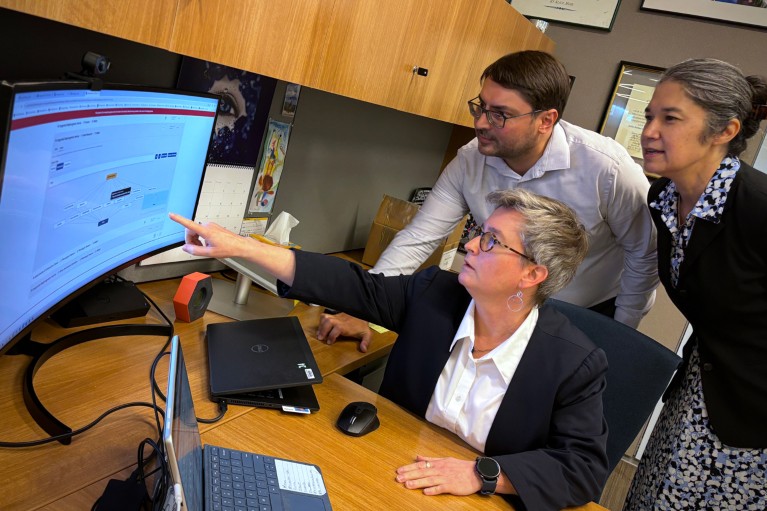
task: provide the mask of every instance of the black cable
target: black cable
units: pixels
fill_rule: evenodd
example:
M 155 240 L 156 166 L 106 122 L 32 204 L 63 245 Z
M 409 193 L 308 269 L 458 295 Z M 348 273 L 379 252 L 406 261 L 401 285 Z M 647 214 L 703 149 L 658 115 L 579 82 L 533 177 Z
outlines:
M 120 410 L 131 407 L 138 406 L 144 406 L 152 408 L 155 414 L 155 422 L 159 425 L 161 422 L 157 413 L 164 415 L 164 410 L 158 407 L 153 395 L 153 403 L 137 402 L 132 402 L 116 406 L 106 411 L 93 421 L 85 426 L 71 432 L 31 441 L 12 442 L 0 441 L 0 448 L 22 448 L 38 446 L 68 438 L 72 438 L 92 428 L 107 416 Z M 173 323 L 157 304 L 147 294 L 140 290 L 142 294 L 151 304 L 170 327 L 171 333 L 152 366 L 156 365 L 157 360 L 161 358 L 170 342 L 173 334 Z M 123 281 L 126 280 L 118 275 L 114 275 L 108 278 L 112 281 L 118 280 Z M 156 386 L 152 369 L 152 381 L 154 386 Z M 158 426 L 158 431 L 162 432 L 161 426 Z
M 152 402 L 158 410 L 156 399 L 158 393 L 164 403 L 166 400 L 165 395 L 160 391 L 155 378 L 155 373 L 157 365 L 163 356 L 171 354 L 169 352 L 165 352 L 163 346 L 163 350 L 158 354 L 153 361 L 150 368 L 150 378 L 152 389 Z M 155 419 L 159 437 L 162 438 L 164 427 L 157 413 L 155 411 Z
M 156 357 L 153 363 L 151 371 L 151 382 L 154 392 L 161 397 L 162 401 L 165 401 L 165 397 L 163 393 L 160 389 L 154 377 L 154 368 L 159 360 L 163 356 L 168 353 L 165 351 L 170 344 L 172 338 L 174 334 L 174 324 L 169 318 L 155 302 L 152 298 L 142 291 L 141 290 L 142 295 L 147 299 L 171 328 L 171 332 L 166 343 L 165 343 Z
M 213 418 L 209 419 L 202 418 L 196 417 L 197 423 L 211 424 L 217 422 L 222 419 L 228 410 L 228 406 L 226 402 L 222 400 L 218 400 L 219 410 L 219 415 Z
M 37 446 L 67 438 L 72 438 L 90 429 L 96 425 L 109 415 L 118 411 L 131 407 L 146 407 L 155 409 L 156 413 L 159 411 L 164 417 L 164 410 L 157 408 L 153 403 L 139 402 L 129 402 L 111 408 L 102 414 L 92 422 L 80 428 L 68 433 L 31 441 L 11 442 L 0 441 L 0 447 L 5 448 L 24 448 Z
M 151 438 L 147 438 L 139 444 L 138 453 L 139 466 L 136 471 L 140 480 L 146 487 L 148 478 L 159 471 L 160 475 L 155 485 L 154 490 L 150 492 L 147 486 L 147 492 L 152 509 L 161 509 L 164 503 L 169 487 L 170 489 L 171 479 L 170 472 L 167 465 L 167 461 L 162 443 L 156 443 Z M 159 467 L 145 473 L 145 465 L 155 457 L 159 460 Z M 148 457 L 144 457 L 144 450 L 147 445 L 153 448 L 153 452 Z

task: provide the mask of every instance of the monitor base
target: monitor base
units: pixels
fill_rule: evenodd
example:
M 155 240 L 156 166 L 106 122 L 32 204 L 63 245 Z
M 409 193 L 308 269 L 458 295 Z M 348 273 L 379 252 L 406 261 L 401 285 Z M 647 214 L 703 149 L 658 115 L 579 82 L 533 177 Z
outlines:
M 280 298 L 254 288 L 250 279 L 238 273 L 238 279 L 236 283 L 216 278 L 211 279 L 213 286 L 213 293 L 207 309 L 236 320 L 247 320 L 286 316 L 294 309 L 294 300 Z

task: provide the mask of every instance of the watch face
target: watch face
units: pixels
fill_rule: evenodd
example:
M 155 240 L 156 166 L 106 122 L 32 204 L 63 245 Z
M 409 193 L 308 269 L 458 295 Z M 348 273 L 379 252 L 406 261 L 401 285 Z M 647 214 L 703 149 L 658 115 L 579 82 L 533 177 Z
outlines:
M 484 477 L 492 479 L 496 478 L 501 474 L 500 465 L 494 459 L 487 457 L 481 457 L 477 459 L 477 471 Z

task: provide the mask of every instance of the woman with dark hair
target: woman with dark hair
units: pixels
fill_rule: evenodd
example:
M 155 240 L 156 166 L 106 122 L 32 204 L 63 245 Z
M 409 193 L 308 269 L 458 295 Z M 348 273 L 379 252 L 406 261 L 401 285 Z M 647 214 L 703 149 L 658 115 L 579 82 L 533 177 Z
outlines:
M 715 59 L 693 59 L 673 66 L 664 73 L 646 110 L 642 141 L 645 171 L 662 176 L 651 187 L 647 201 L 658 232 L 659 277 L 669 296 L 694 329 L 684 349 L 684 364 L 667 390 L 665 405 L 637 471 L 623 511 L 636 510 L 715 509 L 767 510 L 767 177 L 738 158 L 767 115 L 767 83 L 762 77 L 745 77 L 737 67 Z

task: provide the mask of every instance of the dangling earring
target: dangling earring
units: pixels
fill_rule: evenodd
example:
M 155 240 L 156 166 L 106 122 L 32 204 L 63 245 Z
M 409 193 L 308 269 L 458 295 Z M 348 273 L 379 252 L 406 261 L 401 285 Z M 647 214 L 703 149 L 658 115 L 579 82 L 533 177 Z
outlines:
M 521 311 L 524 306 L 524 302 L 522 296 L 522 291 L 518 290 L 516 294 L 508 297 L 507 302 L 507 307 L 509 311 L 515 313 Z

